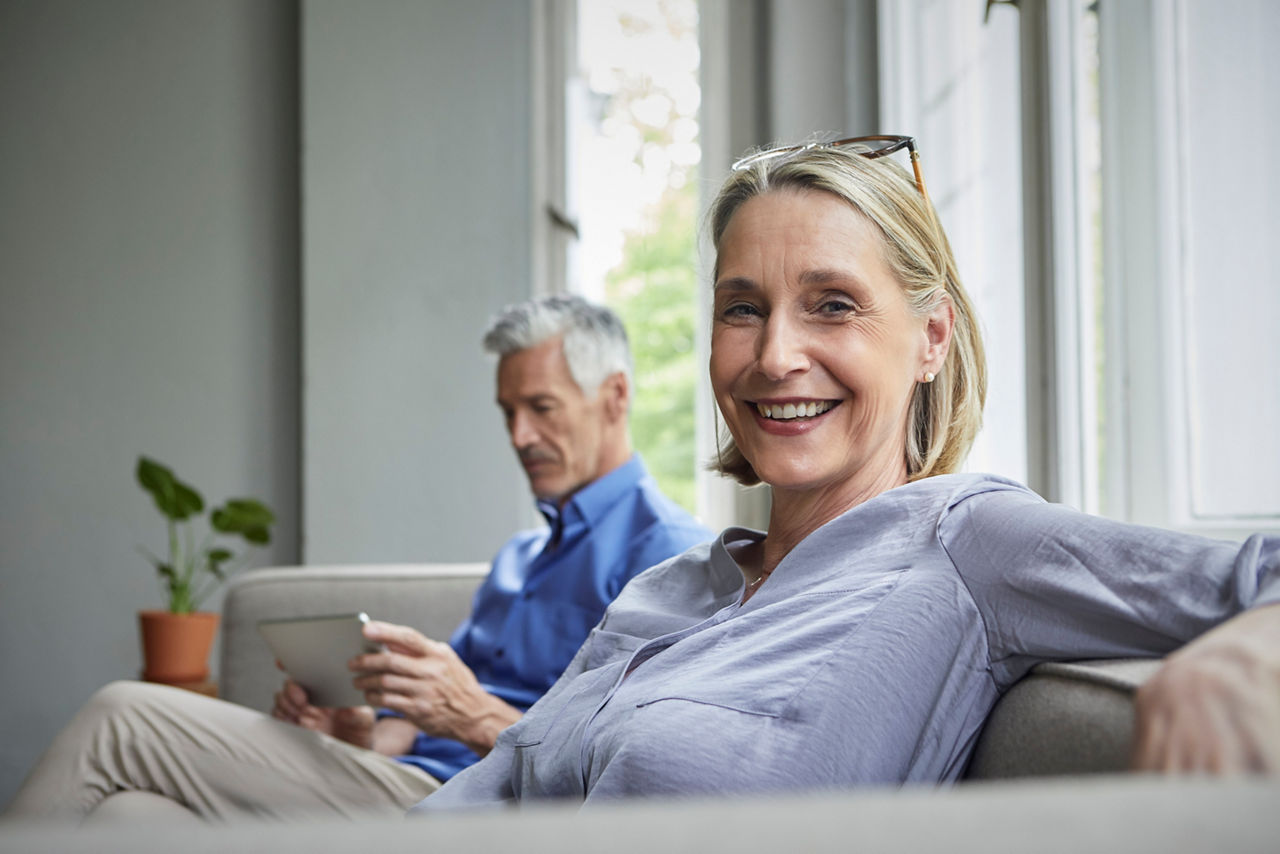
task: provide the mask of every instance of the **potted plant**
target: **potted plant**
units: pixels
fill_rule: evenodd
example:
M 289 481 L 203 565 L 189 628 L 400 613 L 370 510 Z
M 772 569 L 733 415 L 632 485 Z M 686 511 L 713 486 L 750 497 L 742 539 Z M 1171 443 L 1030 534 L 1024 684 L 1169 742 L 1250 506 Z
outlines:
M 205 511 L 204 499 L 194 488 L 178 479 L 168 467 L 145 457 L 139 457 L 135 476 L 166 520 L 168 536 L 168 555 L 163 559 L 141 548 L 155 567 L 167 601 L 167 611 L 144 610 L 139 613 L 142 637 L 144 666 L 143 679 L 172 684 L 205 682 L 209 675 L 208 658 L 219 619 L 217 614 L 197 611 L 200 604 L 230 576 L 247 565 L 247 551 L 238 558 L 217 535 L 241 537 L 249 547 L 269 544 L 274 515 L 266 505 L 252 498 L 229 499 L 223 506 L 213 509 L 209 517 L 209 530 L 197 543 L 193 520 Z

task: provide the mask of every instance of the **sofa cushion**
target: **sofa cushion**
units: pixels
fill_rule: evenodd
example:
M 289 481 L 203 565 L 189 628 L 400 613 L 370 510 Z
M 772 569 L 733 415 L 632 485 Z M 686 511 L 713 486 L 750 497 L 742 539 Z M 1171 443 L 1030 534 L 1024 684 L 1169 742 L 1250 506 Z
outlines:
M 1125 659 L 1121 660 L 1042 663 L 1006 693 L 992 711 L 976 745 L 966 776 L 974 780 L 1042 775 L 1087 774 L 1121 771 L 1127 767 L 1133 728 L 1133 693 L 1158 667 L 1161 661 L 1148 659 Z

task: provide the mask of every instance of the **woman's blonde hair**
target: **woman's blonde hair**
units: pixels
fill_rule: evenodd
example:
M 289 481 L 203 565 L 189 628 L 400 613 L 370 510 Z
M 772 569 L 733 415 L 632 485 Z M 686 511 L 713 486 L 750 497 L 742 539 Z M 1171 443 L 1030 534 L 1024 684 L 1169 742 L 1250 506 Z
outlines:
M 712 241 L 718 256 L 722 237 L 736 211 L 749 199 L 779 189 L 824 191 L 841 199 L 875 225 L 881 237 L 884 261 L 902 288 L 910 307 L 919 315 L 928 314 L 945 291 L 953 303 L 955 319 L 948 356 L 932 383 L 917 383 L 909 409 L 906 460 L 908 481 L 958 471 L 980 427 L 986 392 L 986 368 L 984 350 L 972 304 L 961 283 L 949 243 L 930 204 L 907 171 L 888 157 L 871 159 L 851 150 L 818 146 L 775 158 L 763 158 L 728 176 L 709 212 Z M 749 486 L 760 482 L 759 477 L 725 430 L 721 435 L 717 458 L 708 467 Z M 718 278 L 719 262 L 717 257 L 713 278 Z

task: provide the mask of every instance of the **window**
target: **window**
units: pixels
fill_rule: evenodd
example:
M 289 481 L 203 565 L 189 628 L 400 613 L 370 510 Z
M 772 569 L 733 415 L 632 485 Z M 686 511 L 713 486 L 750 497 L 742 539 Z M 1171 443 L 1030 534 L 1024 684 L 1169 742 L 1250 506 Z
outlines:
M 1028 397 L 1039 393 L 1038 365 L 1026 353 L 1027 315 L 1024 263 L 1023 185 L 1018 17 L 1011 9 L 995 8 L 984 26 L 980 7 L 965 3 L 939 3 L 923 0 L 878 3 L 880 131 L 887 133 L 909 133 L 917 137 L 930 193 L 951 242 L 963 283 L 975 302 L 987 350 L 989 383 L 984 425 L 967 462 L 967 469 L 993 472 L 1035 484 L 1034 460 L 1028 455 L 1040 428 L 1026 418 L 1032 407 Z
M 697 257 L 699 134 L 698 113 L 700 105 L 697 3 L 692 0 L 598 0 L 577 6 L 578 102 L 571 112 L 571 185 L 580 231 L 574 276 L 579 292 L 616 310 L 628 327 L 635 364 L 635 384 L 631 422 L 634 442 L 664 492 L 691 511 L 695 511 L 695 391 L 699 373 L 695 352 L 696 296 L 699 288 Z
M 1280 60 L 1270 46 L 1280 28 L 1280 8 L 1251 0 L 1218 3 L 1023 0 L 993 7 L 984 26 L 974 6 L 912 0 L 879 0 L 880 93 L 883 124 L 938 142 L 923 148 L 933 195 L 985 324 L 992 373 L 986 425 L 969 465 L 1023 477 L 1046 497 L 1119 518 L 1227 537 L 1280 523 L 1280 385 L 1268 375 L 1280 352 L 1271 322 L 1280 312 L 1280 276 L 1267 248 L 1280 223 L 1280 168 L 1253 153 L 1272 149 L 1280 134 L 1275 110 L 1258 109 L 1280 81 Z M 1019 475 L 1013 447 L 1025 449 L 1025 474 Z M 1021 370 L 1025 399 L 1015 392 Z
M 1280 310 L 1280 278 L 1268 247 L 1280 227 L 1280 167 L 1264 155 L 1280 140 L 1280 118 L 1265 106 L 1280 83 L 1280 55 L 1270 47 L 1280 29 L 1280 6 L 1255 0 L 1118 2 L 1114 0 L 1029 0 L 992 6 L 984 24 L 981 4 L 904 0 L 869 0 L 839 4 L 755 4 L 717 0 L 629 3 L 582 3 L 579 41 L 604 32 L 614 39 L 601 72 L 587 70 L 599 59 L 583 44 L 578 125 L 612 137 L 621 158 L 607 166 L 597 137 L 573 137 L 580 161 L 596 171 L 577 174 L 579 205 L 643 200 L 631 213 L 575 211 L 583 223 L 577 288 L 619 306 L 642 347 L 650 341 L 642 316 L 666 317 L 651 339 L 688 362 L 644 363 L 636 433 L 664 436 L 647 457 L 680 473 L 698 468 L 684 415 L 696 412 L 702 460 L 712 454 L 709 400 L 700 365 L 706 356 L 701 303 L 667 312 L 663 287 L 705 298 L 701 279 L 673 280 L 699 269 L 684 234 L 694 234 L 692 187 L 702 166 L 707 187 L 750 145 L 840 128 L 912 133 L 920 143 L 931 193 L 983 322 L 990 373 L 985 424 L 967 466 L 1023 480 L 1050 499 L 1119 518 L 1228 536 L 1280 523 L 1280 386 L 1270 374 L 1280 352 L 1272 325 Z M 741 490 L 704 475 L 698 483 L 699 511 L 712 525 L 766 522 L 767 491 Z M 700 124 L 696 104 L 697 28 L 703 29 L 705 103 Z M 638 53 L 662 58 L 658 72 L 621 72 L 621 60 Z M 612 217 L 619 229 L 592 250 L 593 228 Z M 636 183 L 659 163 L 673 166 L 665 182 Z M 816 56 L 825 71 L 818 84 L 808 70 Z M 688 82 L 670 82 L 671 69 L 689 73 Z M 687 501 L 685 485 L 663 485 Z M 684 382 L 697 379 L 697 405 Z M 665 228 L 689 216 L 689 230 Z
M 1226 537 L 1280 525 L 1280 452 L 1271 438 L 1280 428 L 1280 384 L 1258 385 L 1253 369 L 1280 356 L 1269 322 L 1280 310 L 1276 272 L 1264 249 L 1280 222 L 1280 169 L 1262 162 L 1244 183 L 1224 167 L 1223 129 L 1263 151 L 1280 139 L 1280 125 L 1270 111 L 1253 108 L 1280 80 L 1280 63 L 1267 46 L 1280 25 L 1276 7 L 1240 0 L 1208 7 L 1188 2 L 1143 3 L 1023 0 L 1020 10 L 1027 204 L 1026 233 L 1029 362 L 1041 365 L 1045 394 L 1029 401 L 1030 444 L 1048 497 L 1121 519 Z

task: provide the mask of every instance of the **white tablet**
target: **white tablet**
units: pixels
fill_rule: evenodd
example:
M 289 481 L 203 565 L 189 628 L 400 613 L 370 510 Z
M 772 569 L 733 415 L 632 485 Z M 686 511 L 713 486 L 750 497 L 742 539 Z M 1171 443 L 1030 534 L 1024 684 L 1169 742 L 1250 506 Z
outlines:
M 259 621 L 258 629 L 289 676 L 306 690 L 312 705 L 327 707 L 348 707 L 366 704 L 363 693 L 353 686 L 352 681 L 357 675 L 347 668 L 347 662 L 357 654 L 379 651 L 382 647 L 363 638 L 362 629 L 369 616 L 363 612 L 352 614 Z

